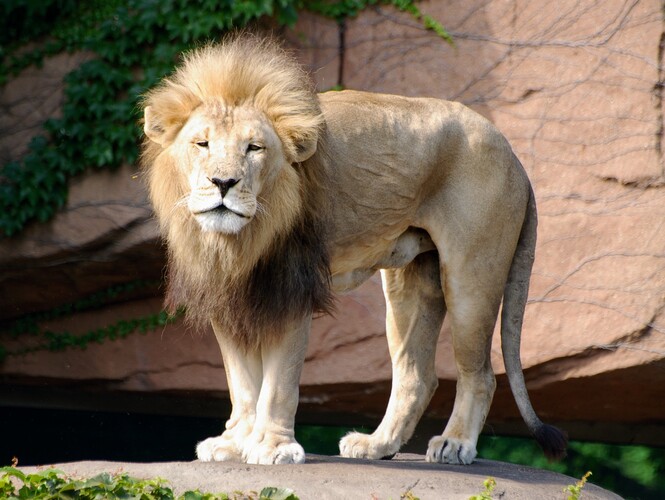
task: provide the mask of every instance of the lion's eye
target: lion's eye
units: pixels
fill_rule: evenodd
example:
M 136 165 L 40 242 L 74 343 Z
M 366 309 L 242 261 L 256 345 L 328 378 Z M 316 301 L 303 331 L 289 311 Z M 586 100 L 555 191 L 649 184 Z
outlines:
M 196 145 L 202 148 L 208 148 L 208 141 L 198 141 L 197 140 Z
M 263 147 L 257 144 L 251 143 L 247 145 L 247 152 L 249 152 L 258 151 L 263 149 Z

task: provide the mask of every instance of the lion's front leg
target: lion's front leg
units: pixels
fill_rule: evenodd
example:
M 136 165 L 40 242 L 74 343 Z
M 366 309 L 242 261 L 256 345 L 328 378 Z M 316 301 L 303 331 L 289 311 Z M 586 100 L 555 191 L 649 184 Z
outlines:
M 301 463 L 305 462 L 305 452 L 301 445 L 296 442 L 294 435 L 294 423 L 298 402 L 300 377 L 306 351 L 311 319 L 308 317 L 283 333 L 277 338 L 261 346 L 261 354 L 263 374 L 263 381 L 256 409 L 256 418 L 252 432 L 243 445 L 243 460 L 248 463 L 269 464 Z
M 213 323 L 213 327 L 222 353 L 232 405 L 231 415 L 225 426 L 225 431 L 219 436 L 208 438 L 197 445 L 196 452 L 200 461 L 242 461 L 243 448 L 248 437 L 252 432 L 256 418 L 256 409 L 262 382 L 262 364 L 260 351 L 242 349 L 229 339 L 224 336 L 223 329 Z

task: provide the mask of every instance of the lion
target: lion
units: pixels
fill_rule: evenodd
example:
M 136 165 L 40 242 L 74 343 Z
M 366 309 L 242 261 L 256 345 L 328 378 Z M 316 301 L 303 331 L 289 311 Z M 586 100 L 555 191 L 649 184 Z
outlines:
M 392 457 L 409 439 L 436 389 L 435 350 L 445 314 L 449 315 L 458 376 L 454 409 L 442 434 L 431 439 L 425 456 L 428 462 L 471 464 L 496 386 L 490 359 L 491 337 L 502 301 L 501 328 L 502 349 L 508 378 L 521 415 L 548 457 L 559 458 L 566 452 L 566 434 L 538 419 L 528 398 L 520 362 L 520 336 L 534 254 L 537 219 L 534 195 L 526 174 L 507 141 L 491 123 L 462 104 L 430 98 L 414 98 L 346 90 L 317 94 L 306 72 L 277 41 L 243 33 L 189 52 L 175 72 L 143 97 L 145 139 L 141 156 L 150 196 L 168 251 L 166 305 L 170 308 L 184 306 L 193 324 L 212 324 L 223 358 L 233 408 L 222 434 L 200 442 L 195 450 L 200 460 L 273 464 L 305 462 L 305 452 L 293 435 L 299 385 L 313 313 L 333 311 L 333 294 L 353 289 L 380 270 L 387 307 L 386 331 L 392 363 L 392 389 L 384 418 L 373 434 L 349 433 L 339 441 L 341 456 L 374 459 Z

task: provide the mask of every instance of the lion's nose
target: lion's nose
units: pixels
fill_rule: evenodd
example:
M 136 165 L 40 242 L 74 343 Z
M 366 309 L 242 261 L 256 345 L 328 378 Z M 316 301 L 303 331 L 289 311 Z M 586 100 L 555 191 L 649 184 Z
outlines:
M 229 178 L 231 179 L 222 179 L 215 177 L 209 179 L 214 185 L 218 187 L 223 198 L 226 195 L 230 188 L 237 184 L 239 181 L 239 179 Z

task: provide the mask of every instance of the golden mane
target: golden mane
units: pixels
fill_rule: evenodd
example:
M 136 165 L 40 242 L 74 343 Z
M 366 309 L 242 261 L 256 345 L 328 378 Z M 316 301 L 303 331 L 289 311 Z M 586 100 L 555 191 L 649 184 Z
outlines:
M 203 103 L 215 99 L 223 101 L 226 105 L 238 107 L 248 105 L 265 113 L 270 120 L 282 142 L 289 161 L 294 161 L 299 144 L 315 140 L 323 120 L 316 95 L 310 80 L 298 62 L 275 41 L 256 37 L 247 33 L 228 37 L 221 44 L 210 44 L 185 54 L 182 62 L 173 75 L 163 80 L 158 86 L 146 93 L 143 102 L 143 107 L 151 106 L 168 133 L 169 140 L 173 140 L 192 112 Z M 145 155 L 150 158 L 160 153 L 162 146 L 149 141 L 145 146 Z
M 150 195 L 168 250 L 166 306 L 171 309 L 185 304 L 188 318 L 198 326 L 215 321 L 242 345 L 255 346 L 284 330 L 288 323 L 316 311 L 329 311 L 331 307 L 330 274 L 327 242 L 328 202 L 325 188 L 329 182 L 320 159 L 324 130 L 318 99 L 309 80 L 299 64 L 275 42 L 244 34 L 228 38 L 220 44 L 206 46 L 185 55 L 182 65 L 159 85 L 146 94 L 143 105 L 151 108 L 164 139 L 159 143 L 146 138 L 143 145 L 142 164 L 146 172 Z M 287 161 L 298 174 L 282 181 L 278 188 L 261 194 L 264 209 L 237 235 L 203 232 L 182 201 L 190 191 L 185 177 L 176 166 L 177 160 L 171 146 L 192 112 L 203 104 L 216 101 L 228 106 L 250 106 L 263 112 L 269 119 L 282 143 Z M 314 156 L 302 164 L 294 164 L 299 151 L 314 143 L 318 149 Z M 300 206 L 294 206 L 294 199 L 300 200 Z M 294 196 L 284 196 L 284 192 L 293 192 Z

